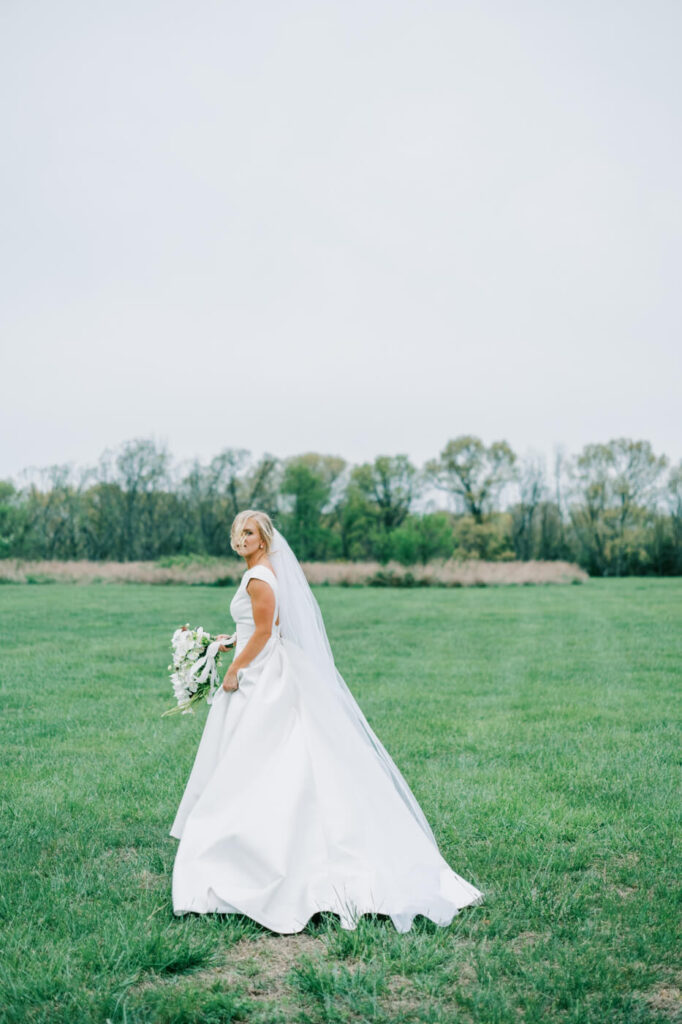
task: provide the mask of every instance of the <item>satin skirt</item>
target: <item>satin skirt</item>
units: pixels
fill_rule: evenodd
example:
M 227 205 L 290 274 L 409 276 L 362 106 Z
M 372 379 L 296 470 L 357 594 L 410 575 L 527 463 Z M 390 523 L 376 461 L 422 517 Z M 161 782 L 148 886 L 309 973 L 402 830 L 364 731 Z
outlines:
M 240 677 L 239 689 L 229 694 L 220 688 L 210 708 L 194 765 L 169 835 L 180 840 L 173 869 L 172 898 L 174 914 L 221 912 L 244 914 L 272 931 L 285 934 L 300 932 L 317 911 L 336 912 L 344 929 L 354 929 L 360 916 L 367 913 L 389 915 L 398 932 L 408 932 L 417 913 L 446 927 L 461 908 L 483 902 L 483 893 L 449 868 L 431 837 L 427 836 L 403 800 L 383 764 L 342 711 L 329 705 L 309 660 L 297 646 L 275 634 Z

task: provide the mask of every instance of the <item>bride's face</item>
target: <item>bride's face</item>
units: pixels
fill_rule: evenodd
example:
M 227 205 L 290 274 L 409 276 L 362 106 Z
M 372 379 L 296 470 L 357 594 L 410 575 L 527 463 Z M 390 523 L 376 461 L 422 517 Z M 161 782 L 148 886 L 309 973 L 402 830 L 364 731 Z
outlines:
M 258 552 L 263 542 L 255 519 L 248 519 L 244 526 L 242 534 L 238 542 L 239 553 L 242 557 L 246 558 Z

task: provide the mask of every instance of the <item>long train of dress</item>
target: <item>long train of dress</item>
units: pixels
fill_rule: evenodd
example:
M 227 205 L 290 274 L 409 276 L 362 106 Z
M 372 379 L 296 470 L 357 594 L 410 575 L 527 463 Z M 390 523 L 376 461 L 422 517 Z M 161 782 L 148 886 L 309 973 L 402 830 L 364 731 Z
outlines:
M 192 770 L 169 835 L 180 839 L 173 870 L 172 894 L 174 914 L 218 912 L 244 914 L 273 931 L 287 934 L 301 931 L 315 912 L 331 911 L 339 915 L 341 927 L 352 930 L 363 913 L 388 914 L 399 932 L 409 931 L 418 913 L 445 927 L 462 908 L 483 902 L 483 893 L 453 871 L 415 819 L 380 760 L 350 724 L 342 706 L 332 708 L 315 679 L 315 669 L 302 650 L 279 634 L 277 576 L 263 565 L 247 570 L 229 608 L 237 627 L 237 654 L 243 649 L 255 627 L 246 586 L 251 578 L 263 579 L 272 586 L 277 600 L 271 635 L 262 651 L 240 675 L 239 689 L 229 694 L 220 688 L 210 708 Z

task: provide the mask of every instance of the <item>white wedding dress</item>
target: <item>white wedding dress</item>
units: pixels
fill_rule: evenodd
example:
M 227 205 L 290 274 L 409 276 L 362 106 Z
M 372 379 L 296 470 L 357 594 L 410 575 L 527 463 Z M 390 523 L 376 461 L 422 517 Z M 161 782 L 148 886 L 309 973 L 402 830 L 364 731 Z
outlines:
M 341 704 L 332 721 L 315 678 L 315 668 L 302 649 L 280 635 L 278 580 L 273 571 L 262 565 L 247 570 L 229 608 L 237 630 L 236 654 L 242 650 L 255 628 L 247 585 L 252 577 L 265 581 L 273 588 L 276 604 L 271 635 L 262 651 L 239 675 L 239 689 L 229 693 L 220 688 L 211 704 L 196 759 L 169 835 L 180 839 L 173 870 L 172 895 L 174 914 L 219 912 L 244 914 L 276 933 L 299 933 L 316 912 L 333 911 L 344 929 L 354 929 L 362 913 L 388 914 L 399 932 L 408 932 L 417 913 L 445 927 L 461 908 L 483 902 L 483 893 L 453 871 L 412 814 L 380 759 L 353 729 Z

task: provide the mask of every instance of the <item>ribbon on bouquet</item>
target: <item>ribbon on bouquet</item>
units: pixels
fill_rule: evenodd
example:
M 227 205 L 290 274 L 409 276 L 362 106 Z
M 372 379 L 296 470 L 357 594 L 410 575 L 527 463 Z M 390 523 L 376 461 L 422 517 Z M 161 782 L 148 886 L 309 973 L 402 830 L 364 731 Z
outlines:
M 197 678 L 198 683 L 209 681 L 209 691 L 206 697 L 207 704 L 211 705 L 219 687 L 219 676 L 215 660 L 221 646 L 232 644 L 236 639 L 236 634 L 214 641 L 208 646 L 205 655 L 201 656 L 193 666 L 190 672 L 190 678 Z M 201 674 L 196 677 L 200 670 Z

